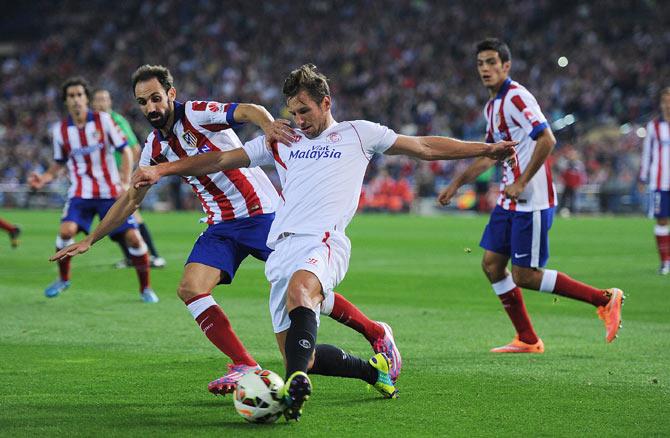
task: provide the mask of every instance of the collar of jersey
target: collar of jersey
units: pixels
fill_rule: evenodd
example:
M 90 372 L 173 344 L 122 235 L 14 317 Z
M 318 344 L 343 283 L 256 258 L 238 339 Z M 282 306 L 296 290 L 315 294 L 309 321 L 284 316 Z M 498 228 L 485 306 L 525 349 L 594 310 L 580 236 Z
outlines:
M 90 122 L 90 121 L 94 120 L 94 115 L 92 110 L 87 111 L 87 115 L 86 122 Z M 73 119 L 71 115 L 68 115 L 67 120 L 68 126 L 75 126 L 74 120 Z
M 501 87 L 494 100 L 502 98 L 507 92 L 509 88 L 512 81 L 512 79 L 508 77 L 504 82 Z
M 174 122 L 170 132 L 172 134 L 174 134 L 173 130 L 176 123 L 182 119 L 185 115 L 185 107 L 183 103 L 175 100 L 174 103 Z M 156 135 L 161 142 L 166 139 L 162 134 L 161 129 L 155 129 Z
M 335 121 L 333 121 L 333 123 L 323 130 L 321 134 L 319 134 L 319 136 L 308 140 L 315 140 L 321 138 L 323 135 L 336 126 L 339 125 L 339 122 Z M 307 138 L 306 135 L 305 138 Z

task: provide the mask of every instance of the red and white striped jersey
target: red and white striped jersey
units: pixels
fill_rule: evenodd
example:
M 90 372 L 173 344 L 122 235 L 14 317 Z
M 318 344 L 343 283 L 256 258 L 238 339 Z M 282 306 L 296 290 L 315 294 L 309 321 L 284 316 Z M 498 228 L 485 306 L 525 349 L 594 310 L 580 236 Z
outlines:
M 243 146 L 231 127 L 236 124 L 233 116 L 237 103 L 226 104 L 209 101 L 174 102 L 175 122 L 169 136 L 165 139 L 158 129 L 150 133 L 145 143 L 140 160 L 140 166 L 148 166 L 212 151 L 231 150 Z M 203 211 L 207 214 L 207 224 L 213 224 L 223 221 L 249 217 L 274 212 L 278 203 L 278 195 L 274 187 L 264 172 L 259 167 L 218 172 L 198 177 L 191 176 L 182 178 L 188 183 L 201 202 Z
M 648 122 L 646 129 L 647 133 L 643 145 L 643 151 L 641 161 L 640 181 L 648 184 L 649 189 L 653 191 L 659 190 L 666 191 L 670 191 L 670 124 L 661 118 Z
M 80 128 L 75 125 L 71 115 L 54 125 L 52 132 L 54 155 L 56 161 L 67 166 L 71 183 L 68 193 L 69 198 L 77 197 L 85 199 L 112 199 L 118 196 L 120 188 L 120 178 L 113 154 L 115 149 L 121 149 L 127 145 L 126 139 L 109 114 L 102 112 L 89 111 L 85 125 Z
M 504 83 L 495 98 L 489 101 L 486 105 L 484 111 L 487 123 L 487 130 L 486 141 L 491 143 L 503 140 L 514 140 L 520 142 L 516 147 L 517 152 L 514 166 L 510 166 L 506 161 L 503 165 L 504 173 L 501 185 L 501 193 L 496 203 L 506 209 L 516 211 L 536 211 L 556 206 L 556 193 L 549 164 L 545 162 L 531 179 L 517 201 L 505 198 L 503 190 L 506 185 L 511 185 L 523 172 L 529 164 L 536 145 L 536 140 L 539 134 L 548 128 L 548 124 L 534 96 L 518 83 L 508 78 Z

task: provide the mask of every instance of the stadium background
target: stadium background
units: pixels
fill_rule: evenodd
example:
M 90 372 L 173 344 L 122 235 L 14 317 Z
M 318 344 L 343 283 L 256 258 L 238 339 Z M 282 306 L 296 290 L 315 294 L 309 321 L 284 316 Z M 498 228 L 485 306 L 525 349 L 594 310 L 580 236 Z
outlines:
M 670 3 L 649 1 L 586 2 L 520 1 L 483 2 L 369 1 L 220 2 L 210 1 L 38 1 L 4 3 L 0 24 L 0 205 L 0 215 L 24 226 L 21 245 L 15 252 L 0 244 L 0 436 L 210 436 L 224 434 L 270 436 L 288 432 L 308 436 L 445 436 L 666 436 L 670 434 L 670 327 L 667 277 L 658 276 L 651 221 L 642 217 L 644 201 L 635 188 L 643 124 L 657 112 L 658 90 L 667 85 Z M 386 319 L 395 329 L 404 360 L 400 399 L 385 403 L 356 382 L 314 376 L 315 391 L 301 423 L 264 428 L 247 426 L 234 412 L 230 399 L 213 399 L 205 384 L 224 370 L 225 360 L 203 337 L 174 293 L 184 260 L 202 227 L 196 211 L 144 214 L 168 267 L 153 271 L 152 283 L 162 301 L 154 307 L 141 304 L 135 295 L 136 281 L 131 271 L 111 269 L 121 254 L 107 239 L 73 262 L 73 287 L 57 299 L 45 300 L 42 289 L 55 278 L 56 268 L 45 261 L 51 256 L 66 180 L 34 195 L 24 188 L 30 170 L 47 168 L 53 155 L 47 127 L 64 115 L 58 86 L 65 77 L 78 73 L 112 92 L 116 109 L 131 120 L 140 139 L 149 129 L 133 102 L 128 77 L 142 63 L 161 63 L 173 70 L 180 98 L 263 103 L 274 115 L 285 116 L 279 87 L 290 68 L 312 61 L 332 78 L 336 119 L 368 118 L 406 133 L 451 135 L 471 139 L 483 138 L 481 107 L 488 97 L 476 74 L 472 44 L 492 34 L 508 41 L 514 56 L 512 76 L 537 96 L 560 141 L 553 155 L 556 176 L 574 155 L 584 164 L 587 180 L 580 190 L 581 211 L 633 213 L 625 217 L 607 215 L 556 221 L 552 233 L 551 265 L 597 285 L 622 287 L 628 295 L 620 340 L 606 346 L 601 322 L 581 303 L 529 292 L 524 295 L 534 322 L 547 346 L 545 355 L 492 357 L 486 351 L 509 340 L 514 331 L 481 272 L 478 242 L 487 216 L 358 215 L 348 230 L 354 248 L 350 270 L 339 290 L 372 316 Z M 267 286 L 260 261 L 244 262 L 233 286 L 214 291 L 244 342 L 266 368 L 282 370 L 267 316 Z M 374 161 L 367 178 L 368 192 L 381 185 L 379 175 L 406 180 L 415 198 L 412 211 L 433 212 L 434 195 L 465 163 L 422 165 L 410 160 L 390 158 Z M 363 357 L 370 354 L 369 346 L 354 332 L 326 319 L 319 337 Z M 167 182 L 148 204 L 170 211 L 175 207 L 174 185 Z M 184 187 L 179 198 L 185 208 L 198 208 Z M 244 140 L 256 134 L 248 127 L 238 133 Z
M 627 212 L 644 210 L 645 199 L 635 189 L 644 124 L 657 110 L 658 92 L 670 74 L 668 58 L 670 3 L 649 1 L 554 2 L 550 1 L 450 2 L 449 7 L 430 1 L 327 1 L 265 2 L 261 8 L 255 2 L 202 0 L 189 5 L 178 1 L 123 1 L 110 10 L 109 1 L 36 1 L 7 5 L 2 18 L 0 57 L 1 94 L 0 109 L 0 206 L 54 206 L 61 203 L 65 182 L 50 187 L 51 195 L 31 196 L 24 187 L 29 172 L 46 168 L 53 157 L 47 128 L 64 114 L 57 89 L 62 80 L 77 73 L 87 77 L 94 86 L 110 89 L 118 112 L 128 116 L 141 139 L 149 128 L 134 104 L 129 84 L 130 73 L 141 63 L 165 64 L 174 72 L 180 99 L 205 99 L 261 103 L 277 116 L 287 117 L 281 97 L 281 84 L 287 72 L 305 62 L 313 62 L 332 79 L 335 119 L 367 119 L 386 124 L 403 133 L 449 135 L 467 139 L 481 139 L 484 131 L 482 111 L 487 95 L 476 74 L 473 43 L 487 36 L 496 35 L 509 42 L 513 56 L 512 76 L 535 94 L 559 140 L 552 159 L 557 183 L 561 192 L 564 172 L 572 161 L 582 162 L 585 174 L 580 178 L 576 209 L 592 212 Z M 383 196 L 370 203 L 375 193 L 389 191 L 402 201 L 391 206 L 393 210 L 431 211 L 421 208 L 415 197 L 432 198 L 466 163 L 421 163 L 396 157 L 376 159 L 366 177 L 367 209 L 388 209 Z M 198 208 L 188 188 L 168 183 L 158 196 L 149 197 L 146 208 Z M 250 126 L 239 133 L 244 140 L 255 134 Z M 465 198 L 460 207 L 473 207 L 472 199 Z M 498 186 L 492 183 L 490 196 L 494 197 Z

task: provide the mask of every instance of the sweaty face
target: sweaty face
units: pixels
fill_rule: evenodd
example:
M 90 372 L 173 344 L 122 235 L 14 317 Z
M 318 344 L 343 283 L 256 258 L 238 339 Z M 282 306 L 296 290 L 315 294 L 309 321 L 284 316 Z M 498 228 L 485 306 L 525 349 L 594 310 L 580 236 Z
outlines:
M 477 69 L 484 86 L 490 90 L 498 90 L 503 83 L 507 79 L 511 63 L 510 61 L 503 63 L 497 51 L 491 50 L 486 50 L 477 54 Z
M 306 91 L 301 90 L 298 94 L 288 99 L 287 104 L 289 113 L 293 116 L 295 123 L 308 138 L 314 138 L 320 135 L 324 131 L 327 126 L 330 107 L 330 96 L 325 96 L 320 104 L 316 103 Z
M 662 94 L 660 101 L 660 107 L 663 114 L 663 118 L 667 121 L 668 120 L 670 120 L 670 92 L 669 92 Z
M 150 80 L 138 82 L 135 87 L 135 98 L 142 112 L 153 127 L 159 129 L 165 128 L 173 110 L 173 103 L 177 92 L 172 88 L 166 92 L 160 83 L 156 78 L 151 78 Z
M 112 102 L 111 97 L 108 91 L 102 90 L 94 93 L 91 105 L 95 111 L 111 112 Z
M 88 110 L 88 98 L 86 94 L 85 88 L 81 85 L 74 85 L 67 87 L 66 92 L 65 106 L 70 114 L 77 117 Z

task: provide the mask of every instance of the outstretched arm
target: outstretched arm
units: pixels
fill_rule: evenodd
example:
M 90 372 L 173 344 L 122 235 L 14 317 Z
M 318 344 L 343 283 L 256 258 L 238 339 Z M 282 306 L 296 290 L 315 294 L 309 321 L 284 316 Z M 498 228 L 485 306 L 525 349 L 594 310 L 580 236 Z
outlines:
M 143 187 L 138 189 L 131 187 L 119 197 L 98 225 L 91 234 L 81 241 L 68 246 L 55 253 L 49 260 L 51 261 L 60 260 L 67 257 L 72 257 L 88 251 L 92 245 L 110 233 L 121 225 L 140 205 L 150 187 Z
M 391 155 L 406 155 L 429 161 L 440 160 L 448 160 L 478 157 L 486 157 L 496 160 L 502 160 L 514 154 L 514 146 L 519 143 L 515 141 L 501 141 L 497 143 L 469 142 L 446 137 L 434 136 L 417 137 L 411 136 L 399 135 L 396 141 L 385 153 Z
M 201 176 L 221 171 L 231 170 L 243 167 L 247 167 L 251 164 L 249 157 L 243 148 L 238 148 L 228 151 L 215 151 L 160 164 L 148 167 L 140 167 L 135 173 L 132 178 L 131 185 L 136 188 L 148 186 L 157 183 L 161 177 L 171 175 L 194 176 Z

